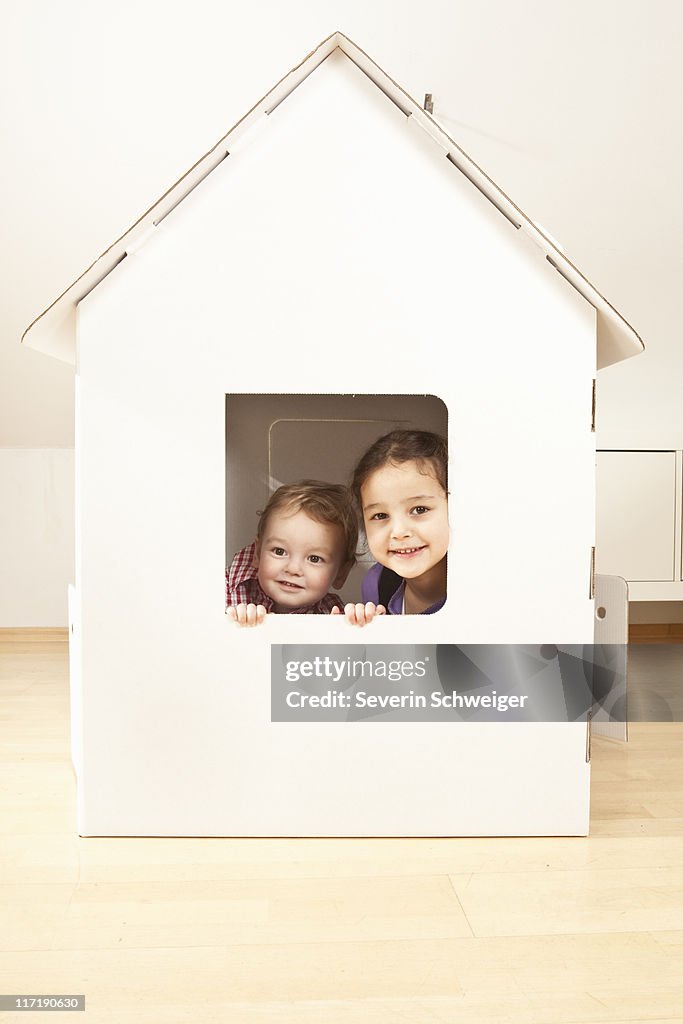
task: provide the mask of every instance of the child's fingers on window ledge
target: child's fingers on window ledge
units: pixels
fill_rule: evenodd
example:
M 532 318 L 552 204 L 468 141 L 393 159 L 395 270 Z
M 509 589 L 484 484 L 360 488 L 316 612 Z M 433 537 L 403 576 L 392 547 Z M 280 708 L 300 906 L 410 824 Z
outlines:
M 354 604 L 350 603 L 345 606 L 345 615 L 347 620 L 350 624 L 362 627 L 370 623 L 378 612 L 380 606 L 376 606 L 372 601 L 365 604 L 361 603 Z M 378 613 L 384 615 L 384 611 Z
M 246 604 L 237 604 L 228 608 L 228 616 L 230 620 L 240 626 L 244 626 L 251 627 L 265 622 L 266 611 L 264 605 Z

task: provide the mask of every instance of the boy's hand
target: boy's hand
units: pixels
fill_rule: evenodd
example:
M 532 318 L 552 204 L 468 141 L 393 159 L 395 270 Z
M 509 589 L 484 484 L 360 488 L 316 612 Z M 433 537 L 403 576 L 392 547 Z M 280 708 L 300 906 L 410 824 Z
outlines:
M 255 626 L 261 624 L 265 621 L 266 613 L 266 608 L 262 605 L 256 605 L 251 604 L 237 604 L 228 608 L 228 616 L 232 621 L 241 626 Z
M 377 616 L 385 615 L 386 611 L 385 607 L 381 605 L 375 605 L 372 601 L 365 604 L 360 603 L 356 604 L 350 603 L 345 605 L 344 612 L 346 619 L 350 624 L 359 626 L 361 627 L 369 623 Z M 334 608 L 331 614 L 342 614 L 338 608 Z

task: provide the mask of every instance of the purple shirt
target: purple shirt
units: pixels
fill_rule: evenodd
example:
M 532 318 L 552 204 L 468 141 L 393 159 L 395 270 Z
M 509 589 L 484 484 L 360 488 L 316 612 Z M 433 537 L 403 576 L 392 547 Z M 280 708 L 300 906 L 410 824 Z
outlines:
M 366 574 L 361 585 L 361 596 L 364 603 L 370 602 L 379 603 L 379 580 L 383 566 L 376 562 Z M 387 608 L 388 615 L 403 615 L 403 606 L 405 586 L 405 580 L 398 587 L 389 600 Z M 424 610 L 419 614 L 431 614 L 441 609 L 444 605 L 446 600 L 445 596 L 443 598 Z

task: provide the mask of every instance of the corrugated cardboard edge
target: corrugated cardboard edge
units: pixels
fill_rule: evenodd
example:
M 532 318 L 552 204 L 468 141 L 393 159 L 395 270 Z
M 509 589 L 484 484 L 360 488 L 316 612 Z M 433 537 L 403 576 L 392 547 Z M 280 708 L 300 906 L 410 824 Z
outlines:
M 606 299 L 559 249 L 458 145 L 429 113 L 350 39 L 341 32 L 335 32 L 325 39 L 293 68 L 267 93 L 206 153 L 114 242 L 42 313 L 25 330 L 21 342 L 71 364 L 75 362 L 75 309 L 78 303 L 104 279 L 168 213 L 229 155 L 230 147 L 260 116 L 271 112 L 334 51 L 340 49 L 408 117 L 412 117 L 444 151 L 447 157 L 496 207 L 516 228 L 524 230 L 543 251 L 548 261 L 597 311 L 597 364 L 600 368 L 641 353 L 645 347 L 637 333 Z

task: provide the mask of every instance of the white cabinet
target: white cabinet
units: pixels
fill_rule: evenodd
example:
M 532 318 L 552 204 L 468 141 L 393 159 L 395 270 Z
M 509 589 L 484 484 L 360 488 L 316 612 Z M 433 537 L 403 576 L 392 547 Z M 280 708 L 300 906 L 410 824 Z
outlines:
M 599 451 L 597 457 L 596 571 L 621 576 L 630 583 L 630 596 L 632 600 L 680 599 L 683 594 L 681 577 L 680 528 L 681 516 L 680 451 Z

